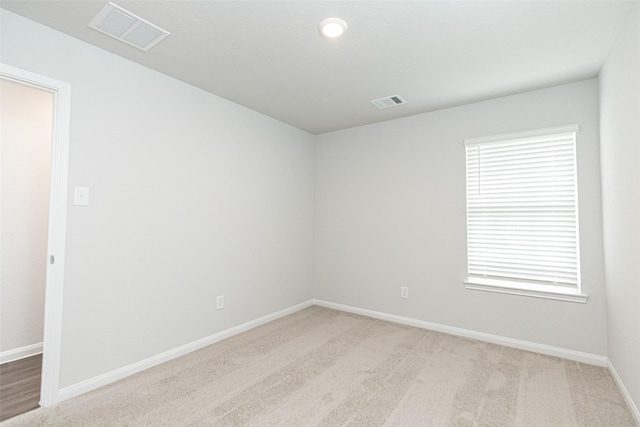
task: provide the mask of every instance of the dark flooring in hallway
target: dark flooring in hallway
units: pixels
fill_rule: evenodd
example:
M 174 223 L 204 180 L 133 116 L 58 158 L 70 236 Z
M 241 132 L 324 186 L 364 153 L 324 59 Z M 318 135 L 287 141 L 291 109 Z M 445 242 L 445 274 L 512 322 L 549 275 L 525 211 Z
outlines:
M 42 359 L 42 354 L 37 355 L 14 361 L 0 365 L 0 421 L 4 421 L 17 415 L 30 411 L 39 407 L 41 381 Z

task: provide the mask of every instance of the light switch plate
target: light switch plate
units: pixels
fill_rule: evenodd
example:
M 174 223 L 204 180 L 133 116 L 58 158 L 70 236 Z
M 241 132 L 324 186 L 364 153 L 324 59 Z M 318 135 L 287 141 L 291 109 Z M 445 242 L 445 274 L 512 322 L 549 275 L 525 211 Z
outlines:
M 88 206 L 89 204 L 89 188 L 87 187 L 74 187 L 74 205 L 77 206 Z

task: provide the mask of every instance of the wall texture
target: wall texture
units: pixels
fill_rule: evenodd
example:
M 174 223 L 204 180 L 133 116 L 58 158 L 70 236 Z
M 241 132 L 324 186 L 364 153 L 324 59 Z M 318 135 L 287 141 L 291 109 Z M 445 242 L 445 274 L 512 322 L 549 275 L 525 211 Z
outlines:
M 313 279 L 313 151 L 311 135 L 3 10 L 1 62 L 72 84 L 69 185 L 71 194 L 74 186 L 90 187 L 90 207 L 68 205 L 62 344 L 61 387 L 67 387 L 259 317 L 311 299 Z M 225 309 L 215 311 L 215 296 L 225 294 Z
M 324 300 L 432 322 L 600 355 L 606 355 L 606 338 L 599 157 L 598 80 L 581 82 L 322 135 L 317 138 L 316 154 L 316 297 Z M 462 286 L 466 275 L 466 220 L 464 139 L 468 138 L 561 125 L 572 123 L 580 124 L 577 146 L 583 291 L 590 296 L 587 305 L 468 290 Z M 409 299 L 400 299 L 400 285 L 409 287 Z
M 640 288 L 637 281 L 640 276 L 640 41 L 640 5 L 636 5 L 604 66 L 600 76 L 601 117 L 601 150 L 605 265 L 607 289 L 608 356 L 637 406 L 640 407 Z
M 1 146 L 0 187 L 1 248 L 0 283 L 0 322 L 2 329 L 0 336 L 0 354 L 31 346 L 38 346 L 43 341 L 44 301 L 46 276 L 48 212 L 53 102 L 53 94 L 0 78 L 0 136 Z M 15 354 L 21 357 L 32 353 L 23 354 Z

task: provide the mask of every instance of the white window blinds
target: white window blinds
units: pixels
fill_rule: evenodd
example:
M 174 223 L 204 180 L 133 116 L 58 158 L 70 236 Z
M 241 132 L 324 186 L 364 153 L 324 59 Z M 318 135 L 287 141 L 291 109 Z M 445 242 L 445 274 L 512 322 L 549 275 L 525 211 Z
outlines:
M 579 287 L 579 255 L 575 139 L 577 125 L 506 135 L 466 140 L 468 273 L 470 280 L 475 277 L 516 282 L 575 287 Z

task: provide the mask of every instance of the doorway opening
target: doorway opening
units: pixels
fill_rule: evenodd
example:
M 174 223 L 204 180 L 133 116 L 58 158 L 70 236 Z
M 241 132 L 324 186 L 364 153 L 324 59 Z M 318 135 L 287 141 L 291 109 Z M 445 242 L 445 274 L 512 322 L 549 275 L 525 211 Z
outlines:
M 54 79 L 4 64 L 0 64 L 0 78 L 4 82 L 21 85 L 25 87 L 48 93 L 52 100 L 52 116 L 50 146 L 50 166 L 48 198 L 48 211 L 46 225 L 45 277 L 44 302 L 44 327 L 42 333 L 42 372 L 40 386 L 40 406 L 50 406 L 59 402 L 59 387 L 62 320 L 62 306 L 64 274 L 68 165 L 70 110 L 70 85 Z M 4 256 L 5 233 L 3 229 L 1 244 Z M 2 181 L 2 188 L 8 187 L 12 184 Z M 2 325 L 4 331 L 6 325 Z
M 0 201 L 0 234 L 2 238 L 2 249 L 0 253 L 0 321 L 2 332 L 0 336 L 0 375 L 2 379 L 0 386 L 1 421 L 38 407 L 40 392 L 47 252 L 47 237 L 53 116 L 53 93 L 0 78 Z

